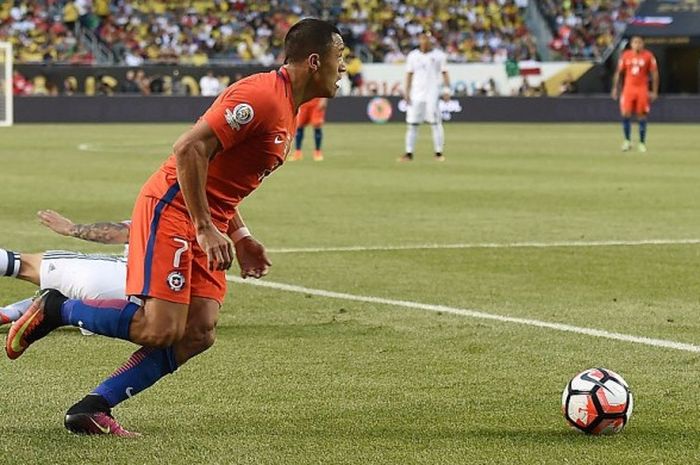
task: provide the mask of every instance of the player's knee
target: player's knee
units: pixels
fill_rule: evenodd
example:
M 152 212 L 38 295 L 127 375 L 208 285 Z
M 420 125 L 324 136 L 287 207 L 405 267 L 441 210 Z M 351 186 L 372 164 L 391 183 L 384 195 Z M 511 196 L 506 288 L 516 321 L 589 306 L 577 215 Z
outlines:
M 169 347 L 183 339 L 184 333 L 184 328 L 179 328 L 178 325 L 171 325 L 166 327 L 155 328 L 147 330 L 143 336 L 141 343 L 146 346 L 164 348 Z
M 213 346 L 215 342 L 216 338 L 216 331 L 214 327 L 209 328 L 203 328 L 193 333 L 192 344 L 192 348 L 198 353 L 204 352 Z
M 189 328 L 182 340 L 178 344 L 182 352 L 186 359 L 189 359 L 209 349 L 214 345 L 216 337 L 216 332 L 214 327 L 200 327 L 196 328 Z

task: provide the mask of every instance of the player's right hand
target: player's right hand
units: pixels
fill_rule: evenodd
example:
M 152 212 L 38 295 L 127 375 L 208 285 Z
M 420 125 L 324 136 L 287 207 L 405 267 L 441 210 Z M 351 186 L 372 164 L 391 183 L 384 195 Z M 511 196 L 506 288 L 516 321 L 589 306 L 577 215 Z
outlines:
M 409 95 L 406 95 L 404 98 L 404 99 L 406 103 L 406 104 L 410 106 L 411 104 L 411 99 Z
M 611 94 L 611 96 L 613 100 L 617 100 L 618 98 L 618 90 L 616 89 L 612 89 Z
M 213 224 L 198 231 L 196 236 L 197 242 L 202 250 L 206 253 L 208 260 L 208 266 L 210 271 L 217 270 L 225 270 L 229 269 L 233 261 L 234 254 L 233 251 L 233 244 L 230 238 L 218 230 Z
M 54 211 L 50 210 L 42 210 L 37 213 L 37 217 L 42 224 L 60 235 L 70 236 L 75 226 L 73 222 Z

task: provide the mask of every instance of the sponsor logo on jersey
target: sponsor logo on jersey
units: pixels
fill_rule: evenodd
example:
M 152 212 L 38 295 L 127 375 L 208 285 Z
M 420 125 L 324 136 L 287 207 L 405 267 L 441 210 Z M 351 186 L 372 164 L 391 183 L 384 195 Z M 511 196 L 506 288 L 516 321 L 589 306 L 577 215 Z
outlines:
M 285 133 L 281 135 L 277 134 L 272 142 L 276 145 L 282 145 L 282 152 L 281 154 L 282 158 L 286 160 L 287 157 L 291 151 L 291 144 L 292 138 Z M 259 177 L 259 181 L 260 180 L 271 173 L 278 165 L 274 165 L 270 170 L 266 170 L 266 173 L 261 177 Z
M 167 278 L 167 282 L 169 286 L 172 290 L 177 292 L 182 290 L 185 284 L 185 279 L 182 273 L 178 271 L 172 271 Z

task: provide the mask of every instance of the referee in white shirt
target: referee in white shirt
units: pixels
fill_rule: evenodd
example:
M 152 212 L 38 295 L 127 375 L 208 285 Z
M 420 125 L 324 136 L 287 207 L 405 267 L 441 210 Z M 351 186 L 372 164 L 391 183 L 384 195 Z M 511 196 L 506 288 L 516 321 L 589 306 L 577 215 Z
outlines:
M 419 37 L 419 48 L 412 51 L 408 54 L 406 64 L 406 86 L 405 99 L 408 106 L 406 114 L 407 129 L 405 143 L 405 154 L 398 161 L 412 161 L 418 132 L 418 127 L 421 123 L 426 122 L 431 125 L 435 158 L 439 161 L 444 161 L 443 151 L 444 147 L 444 131 L 439 104 L 440 94 L 449 99 L 450 91 L 450 82 L 447 70 L 447 61 L 446 54 L 442 51 L 433 47 L 433 38 L 430 32 L 424 32 Z M 440 83 L 442 79 L 442 90 Z

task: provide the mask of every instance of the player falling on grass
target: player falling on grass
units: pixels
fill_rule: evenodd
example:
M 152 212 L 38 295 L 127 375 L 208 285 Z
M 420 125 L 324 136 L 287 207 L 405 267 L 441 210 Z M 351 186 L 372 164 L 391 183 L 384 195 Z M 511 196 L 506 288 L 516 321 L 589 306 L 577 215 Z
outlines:
M 21 253 L 0 248 L 0 276 L 12 277 L 32 283 L 43 289 L 55 289 L 71 299 L 126 299 L 125 286 L 126 282 L 128 245 L 123 255 L 87 254 L 78 252 L 61 250 L 49 250 L 42 253 Z M 130 221 L 77 224 L 53 211 L 46 210 L 37 213 L 41 223 L 60 235 L 106 244 L 128 244 Z M 32 297 L 0 308 L 0 326 L 19 320 L 32 303 Z M 243 270 L 247 264 L 239 262 L 243 257 L 238 256 L 239 265 Z M 84 334 L 88 334 L 86 330 L 80 329 Z
M 297 116 L 297 129 L 295 143 L 295 152 L 290 160 L 297 161 L 303 159 L 302 147 L 305 127 L 310 124 L 314 130 L 314 135 L 315 149 L 313 155 L 313 161 L 323 161 L 324 157 L 321 148 L 322 145 L 323 131 L 322 127 L 325 122 L 325 113 L 327 106 L 327 98 L 317 98 L 302 105 Z
M 407 129 L 405 140 L 405 153 L 398 161 L 409 161 L 413 160 L 419 125 L 426 121 L 431 127 L 435 159 L 439 161 L 444 161 L 444 131 L 439 103 L 441 92 L 444 99 L 450 96 L 450 85 L 446 54 L 433 46 L 433 37 L 428 31 L 419 35 L 419 48 L 412 51 L 408 54 L 406 61 L 406 81 L 405 98 L 407 105 L 406 117 Z
M 634 35 L 631 40 L 629 50 L 624 51 L 619 60 L 618 66 L 613 78 L 612 91 L 612 98 L 617 100 L 618 96 L 620 75 L 623 75 L 623 86 L 620 98 L 620 109 L 623 122 L 624 141 L 622 147 L 622 151 L 629 151 L 631 147 L 631 119 L 633 114 L 637 116 L 639 127 L 639 141 L 638 150 L 643 153 L 647 151 L 646 143 L 647 123 L 647 116 L 650 110 L 650 104 L 658 97 L 659 81 L 659 76 L 656 59 L 652 53 L 644 48 L 643 38 Z M 649 79 L 651 75 L 652 89 L 649 93 Z
M 172 154 L 144 185 L 137 199 L 132 216 L 126 290 L 130 300 L 71 301 L 57 291 L 45 291 L 10 329 L 6 342 L 6 352 L 11 360 L 20 357 L 28 347 L 62 325 L 80 325 L 92 332 L 133 342 L 141 346 L 124 365 L 68 410 L 63 424 L 75 433 L 132 436 L 110 415 L 113 407 L 146 389 L 193 357 L 212 346 L 221 304 L 226 290 L 226 271 L 232 263 L 234 251 L 247 265 L 241 270 L 242 276 L 258 278 L 267 274 L 270 264 L 263 246 L 252 237 L 235 215 L 237 205 L 286 160 L 296 129 L 295 114 L 301 104 L 315 97 L 335 97 L 341 75 L 345 70 L 343 58 L 344 44 L 337 28 L 321 20 L 308 18 L 298 22 L 289 29 L 284 41 L 285 65 L 275 71 L 253 75 L 234 84 L 223 92 L 195 125 L 175 142 Z
M 63 294 L 74 299 L 125 299 L 126 263 L 126 256 L 95 254 L 88 254 L 59 250 L 51 250 L 40 253 L 21 253 L 0 248 L 0 276 L 13 277 L 32 283 L 43 289 L 57 289 Z M 88 224 L 75 224 L 70 220 L 49 209 L 38 213 L 39 221 L 50 229 L 59 234 L 105 244 L 127 244 L 129 235 L 130 221 Z M 31 298 L 0 308 L 0 325 L 18 320 L 31 305 Z
M 131 221 L 113 222 L 104 222 L 89 224 L 75 224 L 69 219 L 51 210 L 37 212 L 41 223 L 60 235 L 106 244 L 125 244 L 125 253 L 121 255 L 91 254 L 62 250 L 49 250 L 42 253 L 23 253 L 0 248 L 0 277 L 13 277 L 36 285 L 43 289 L 56 289 L 70 299 L 127 299 L 125 289 L 127 268 L 128 242 Z M 33 298 L 27 298 L 4 307 L 0 306 L 0 326 L 19 320 L 31 305 Z M 246 268 L 246 263 L 240 261 L 246 257 L 237 256 L 241 269 Z M 81 328 L 81 332 L 86 335 L 93 334 Z M 238 222 L 243 222 L 237 211 Z

